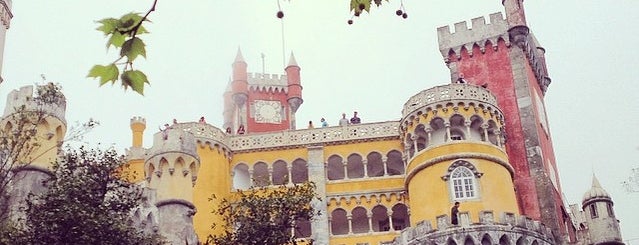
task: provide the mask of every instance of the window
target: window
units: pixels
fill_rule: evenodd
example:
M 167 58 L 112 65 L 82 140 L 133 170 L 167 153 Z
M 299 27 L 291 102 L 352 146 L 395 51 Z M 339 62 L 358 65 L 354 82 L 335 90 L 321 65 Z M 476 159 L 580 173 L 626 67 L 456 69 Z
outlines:
M 475 177 L 472 171 L 465 167 L 461 166 L 454 169 L 451 175 L 451 180 L 452 188 L 454 196 L 454 199 L 465 199 L 474 198 L 476 193 L 475 188 Z
M 594 204 L 590 204 L 590 210 L 591 218 L 593 218 L 593 219 L 598 217 L 597 208 L 596 209 L 596 204 L 592 203 Z
M 613 208 L 611 203 L 607 203 L 607 209 L 609 217 L 614 217 L 614 215 Z

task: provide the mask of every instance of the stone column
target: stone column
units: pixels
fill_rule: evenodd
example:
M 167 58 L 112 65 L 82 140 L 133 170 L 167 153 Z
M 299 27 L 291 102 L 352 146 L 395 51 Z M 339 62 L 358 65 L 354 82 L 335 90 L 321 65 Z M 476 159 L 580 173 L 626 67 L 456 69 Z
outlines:
M 308 146 L 308 169 L 309 181 L 316 183 L 316 194 L 319 199 L 315 199 L 312 204 L 315 210 L 319 211 L 320 215 L 313 220 L 311 224 L 312 238 L 316 244 L 329 244 L 329 240 L 330 234 L 329 227 L 328 214 L 326 202 L 327 199 L 326 194 L 326 186 L 327 178 L 325 168 L 323 146 Z

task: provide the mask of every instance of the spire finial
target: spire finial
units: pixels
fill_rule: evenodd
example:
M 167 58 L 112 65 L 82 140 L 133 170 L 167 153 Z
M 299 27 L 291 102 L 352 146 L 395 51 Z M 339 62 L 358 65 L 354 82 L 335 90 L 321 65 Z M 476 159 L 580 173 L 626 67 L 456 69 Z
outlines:
M 602 188 L 600 183 L 595 174 L 593 172 L 593 176 L 592 187 Z
M 293 52 L 292 51 L 289 59 L 288 67 L 289 66 L 298 66 L 298 65 Z
M 242 54 L 240 47 L 238 45 L 238 48 L 235 60 L 233 61 L 236 62 L 245 62 L 245 61 Z

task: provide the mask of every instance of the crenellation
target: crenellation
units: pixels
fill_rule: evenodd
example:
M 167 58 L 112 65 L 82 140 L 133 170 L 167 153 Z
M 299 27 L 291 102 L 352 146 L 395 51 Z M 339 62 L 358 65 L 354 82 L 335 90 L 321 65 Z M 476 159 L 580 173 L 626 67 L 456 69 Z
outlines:
M 20 89 L 11 91 L 8 95 L 3 117 L 6 118 L 10 115 L 16 112 L 17 109 L 25 106 L 26 111 L 40 111 L 49 115 L 57 118 L 66 125 L 65 113 L 66 111 L 66 102 L 65 97 L 61 94 L 55 98 L 56 102 L 44 102 L 35 100 L 34 91 L 34 86 L 22 86 Z
M 139 116 L 135 116 L 130 119 L 130 123 L 131 125 L 138 124 L 138 123 L 146 125 L 146 119 L 143 117 Z
M 447 60 L 452 51 L 458 59 L 460 59 L 462 50 L 469 52 L 472 56 L 472 51 L 474 46 L 478 46 L 483 53 L 485 50 L 485 46 L 490 43 L 496 48 L 499 39 L 503 39 L 509 47 L 508 24 L 501 13 L 494 13 L 489 15 L 490 23 L 486 23 L 486 20 L 483 16 L 475 18 L 471 20 L 471 28 L 468 28 L 466 21 L 460 22 L 454 24 L 454 32 L 451 32 L 449 26 L 445 26 L 437 28 L 439 44 L 439 48 L 442 55 Z

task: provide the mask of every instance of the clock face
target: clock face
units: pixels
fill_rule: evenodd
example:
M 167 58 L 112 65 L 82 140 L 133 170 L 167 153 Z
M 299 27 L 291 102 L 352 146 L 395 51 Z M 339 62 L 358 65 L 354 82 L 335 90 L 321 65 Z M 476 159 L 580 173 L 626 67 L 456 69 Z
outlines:
M 281 112 L 281 105 L 279 101 L 274 101 L 256 100 L 255 103 L 256 114 L 255 115 L 255 121 L 258 123 L 267 123 L 278 124 L 282 121 L 280 110 Z

